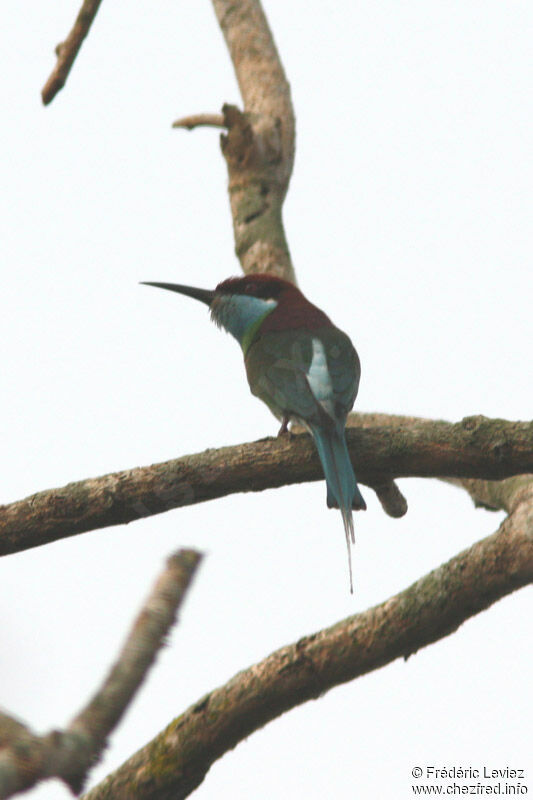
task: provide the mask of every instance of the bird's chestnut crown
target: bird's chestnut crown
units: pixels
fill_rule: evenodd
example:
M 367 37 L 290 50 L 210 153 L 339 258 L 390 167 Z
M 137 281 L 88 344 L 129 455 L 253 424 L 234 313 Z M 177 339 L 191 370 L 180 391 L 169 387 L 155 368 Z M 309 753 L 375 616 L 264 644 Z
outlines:
M 227 294 L 234 294 L 247 295 L 263 299 L 277 299 L 281 293 L 289 289 L 295 289 L 294 285 L 288 281 L 266 274 L 261 273 L 242 277 L 233 277 L 225 280 L 218 285 L 216 289 L 216 293 Z

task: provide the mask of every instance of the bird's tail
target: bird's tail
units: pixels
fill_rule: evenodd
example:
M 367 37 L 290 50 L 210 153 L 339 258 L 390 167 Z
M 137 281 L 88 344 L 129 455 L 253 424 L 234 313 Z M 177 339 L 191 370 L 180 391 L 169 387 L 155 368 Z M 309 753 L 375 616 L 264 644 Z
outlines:
M 311 430 L 324 471 L 327 485 L 327 506 L 340 509 L 343 521 L 347 545 L 350 582 L 350 590 L 353 594 L 353 582 L 351 556 L 351 544 L 355 543 L 352 509 L 361 510 L 366 509 L 366 504 L 359 490 L 348 452 L 345 438 L 344 429 L 332 428 L 328 429 L 313 427 Z

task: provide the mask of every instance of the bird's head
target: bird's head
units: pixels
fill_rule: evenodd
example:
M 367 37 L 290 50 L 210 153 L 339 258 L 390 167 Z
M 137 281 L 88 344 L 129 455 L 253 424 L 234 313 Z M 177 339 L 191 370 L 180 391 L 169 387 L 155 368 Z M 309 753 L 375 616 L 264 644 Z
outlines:
M 216 324 L 226 329 L 235 337 L 246 351 L 255 333 L 265 318 L 277 308 L 281 300 L 295 293 L 299 296 L 303 297 L 293 284 L 285 280 L 266 274 L 254 274 L 241 277 L 229 278 L 218 284 L 215 290 L 208 290 L 179 284 L 155 282 L 143 282 L 143 284 L 165 289 L 191 297 L 209 306 L 212 318 Z
M 331 327 L 332 323 L 325 313 L 308 301 L 296 286 L 289 281 L 267 274 L 259 273 L 238 277 L 233 277 L 220 282 L 215 290 L 207 290 L 178 284 L 154 282 L 142 282 L 149 285 L 180 293 L 198 300 L 209 306 L 214 323 L 230 332 L 239 341 L 245 353 L 261 327 L 261 334 L 269 332 L 301 329 L 314 330 L 324 327 Z
M 140 282 L 144 285 L 148 285 L 180 293 L 198 300 L 206 304 L 211 308 L 219 302 L 234 296 L 252 297 L 262 300 L 276 300 L 284 292 L 292 290 L 298 291 L 293 284 L 278 277 L 262 273 L 237 277 L 231 277 L 218 284 L 215 290 L 207 290 L 180 284 L 156 282 Z

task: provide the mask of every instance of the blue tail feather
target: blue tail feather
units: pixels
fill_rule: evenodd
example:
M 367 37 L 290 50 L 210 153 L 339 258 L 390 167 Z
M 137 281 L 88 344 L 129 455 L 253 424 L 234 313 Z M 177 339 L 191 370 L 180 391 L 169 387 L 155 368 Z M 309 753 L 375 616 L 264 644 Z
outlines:
M 366 510 L 366 504 L 359 490 L 348 452 L 343 428 L 332 427 L 328 429 L 313 427 L 311 430 L 324 471 L 327 485 L 327 507 L 339 508 L 342 515 L 347 544 L 350 579 L 350 589 L 353 594 L 353 583 L 351 559 L 351 544 L 355 543 L 352 509 Z

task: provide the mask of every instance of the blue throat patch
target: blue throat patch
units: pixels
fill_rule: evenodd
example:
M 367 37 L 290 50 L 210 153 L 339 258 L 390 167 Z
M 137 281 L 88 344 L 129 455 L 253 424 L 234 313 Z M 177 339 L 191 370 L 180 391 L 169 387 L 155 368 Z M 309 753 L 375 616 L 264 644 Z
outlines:
M 235 337 L 242 347 L 245 354 L 255 334 L 265 317 L 277 307 L 277 301 L 273 299 L 262 299 L 247 295 L 222 295 L 214 301 L 211 312 L 213 320 Z

